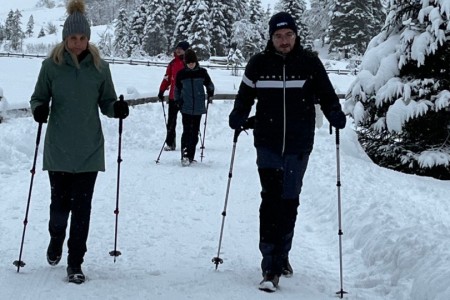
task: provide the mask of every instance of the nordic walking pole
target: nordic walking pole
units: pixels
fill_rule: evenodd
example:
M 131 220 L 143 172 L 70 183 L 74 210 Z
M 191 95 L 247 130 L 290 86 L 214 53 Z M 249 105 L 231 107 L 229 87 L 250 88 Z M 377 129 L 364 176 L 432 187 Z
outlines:
M 164 117 L 165 122 L 166 130 L 168 130 L 167 127 L 168 123 L 167 122 L 164 103 L 164 98 L 161 100 L 162 106 Z M 155 162 L 158 164 L 160 159 L 160 157 L 164 148 L 165 142 L 165 140 L 162 146 L 158 156 Z
M 26 229 L 26 228 L 28 221 L 28 215 L 30 204 L 32 189 L 35 172 L 36 164 L 37 157 L 41 134 L 42 128 L 42 124 L 44 124 L 40 122 L 38 127 L 34 157 L 32 168 L 30 171 L 31 173 L 31 179 L 30 183 L 27 203 L 25 217 L 23 223 L 24 224 L 21 242 L 19 257 L 20 258 L 12 263 L 17 267 L 17 272 L 21 271 L 20 270 L 20 267 L 24 267 L 25 263 L 21 260 L 22 258 L 23 248 Z
M 203 152 L 205 148 L 204 143 L 205 142 L 206 130 L 207 121 L 208 111 L 210 101 L 208 100 L 207 102 L 205 118 L 204 125 L 203 137 L 201 145 L 201 150 L 202 148 L 201 155 L 201 162 L 203 158 L 204 157 Z
M 166 127 L 167 127 L 167 123 L 168 125 L 167 121 L 165 109 L 164 102 L 164 96 L 163 99 L 161 101 L 163 113 Z
M 342 247 L 342 237 L 343 233 L 342 229 L 341 208 L 341 194 L 340 189 L 341 185 L 340 176 L 340 152 L 339 129 L 335 129 L 336 137 L 336 151 L 337 173 L 337 182 L 336 187 L 337 185 L 338 201 L 338 222 L 339 230 L 338 228 L 339 244 L 339 249 L 340 271 L 340 291 L 335 293 L 342 299 L 344 295 L 348 293 L 343 290 L 343 270 Z M 330 134 L 332 134 L 332 127 L 330 124 Z
M 162 146 L 158 156 L 155 162 L 158 164 L 160 159 L 160 157 L 163 151 L 165 143 L 165 140 Z
M 223 261 L 220 257 L 220 252 L 223 234 L 227 206 L 229 193 L 233 167 L 235 155 L 237 140 L 239 135 L 242 130 L 240 129 L 236 129 L 234 135 L 233 142 L 233 146 L 231 160 L 228 176 L 228 180 L 225 199 L 224 208 L 222 214 L 222 222 L 221 226 L 219 242 L 217 256 L 212 259 L 212 261 L 216 266 L 216 271 L 218 267 L 218 265 L 223 263 Z
M 116 207 L 114 211 L 115 217 L 115 233 L 114 246 L 114 250 L 110 251 L 109 254 L 114 257 L 114 262 L 116 262 L 116 257 L 121 255 L 121 252 L 117 250 L 118 225 L 119 206 L 119 202 L 120 180 L 120 165 L 122 161 L 121 154 L 121 142 L 123 126 L 123 118 L 119 118 L 119 133 L 118 148 L 118 152 L 117 165 L 118 163 L 117 172 L 117 176 L 116 197 Z M 119 101 L 124 101 L 124 97 L 125 96 L 121 95 L 119 97 Z

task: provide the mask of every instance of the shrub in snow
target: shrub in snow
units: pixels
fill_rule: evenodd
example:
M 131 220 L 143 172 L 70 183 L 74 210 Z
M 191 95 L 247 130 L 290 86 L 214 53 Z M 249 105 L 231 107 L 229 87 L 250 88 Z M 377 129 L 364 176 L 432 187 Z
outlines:
M 435 177 L 442 179 L 450 179 L 450 44 L 448 38 L 450 27 L 450 0 L 431 1 L 427 0 L 415 1 L 391 1 L 385 25 L 382 30 L 369 44 L 361 63 L 360 72 L 350 88 L 344 108 L 354 119 L 361 143 L 373 160 L 380 165 L 404 172 Z

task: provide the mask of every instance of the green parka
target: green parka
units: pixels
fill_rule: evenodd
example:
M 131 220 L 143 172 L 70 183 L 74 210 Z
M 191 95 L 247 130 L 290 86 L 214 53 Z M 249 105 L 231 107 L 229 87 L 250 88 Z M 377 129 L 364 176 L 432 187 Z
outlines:
M 105 61 L 101 60 L 101 66 L 99 70 L 95 67 L 93 57 L 91 53 L 84 57 L 77 67 L 67 50 L 64 54 L 64 60 L 62 64 L 55 63 L 51 57 L 43 61 L 35 89 L 30 101 L 32 112 L 38 105 L 48 105 L 51 100 L 50 113 L 45 137 L 43 166 L 43 170 L 77 173 L 101 171 L 105 171 L 104 146 L 104 139 L 99 114 L 99 107 L 103 115 L 114 117 L 114 110 L 113 105 L 117 98 L 113 84 L 109 67 Z

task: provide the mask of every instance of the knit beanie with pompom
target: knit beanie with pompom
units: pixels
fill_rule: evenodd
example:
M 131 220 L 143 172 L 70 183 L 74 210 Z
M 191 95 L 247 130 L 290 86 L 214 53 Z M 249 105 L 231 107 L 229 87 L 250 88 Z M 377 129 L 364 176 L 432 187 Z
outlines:
M 68 36 L 72 35 L 79 34 L 85 35 L 89 40 L 90 38 L 91 30 L 88 22 L 85 16 L 85 5 L 84 0 L 70 0 L 67 5 L 67 11 L 68 15 L 69 15 L 65 21 L 63 28 L 62 37 L 64 41 Z

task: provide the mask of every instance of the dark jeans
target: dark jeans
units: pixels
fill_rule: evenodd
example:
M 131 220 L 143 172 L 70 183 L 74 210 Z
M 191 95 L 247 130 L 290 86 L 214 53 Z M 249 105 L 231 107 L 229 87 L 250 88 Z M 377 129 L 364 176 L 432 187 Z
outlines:
M 165 142 L 167 146 L 171 147 L 175 147 L 176 141 L 176 131 L 177 119 L 177 115 L 179 111 L 178 107 L 176 105 L 174 100 L 169 100 L 168 103 L 168 114 L 167 129 L 167 133 Z
M 92 196 L 97 175 L 97 172 L 77 173 L 57 172 L 49 171 L 49 176 L 51 188 L 51 199 L 50 210 L 49 231 L 53 243 L 63 245 L 66 234 L 66 229 L 70 212 L 71 214 L 70 229 L 68 243 L 68 257 L 67 261 L 69 266 L 78 266 L 82 264 L 85 253 L 87 250 L 86 244 L 88 236 L 90 217 Z
M 257 150 L 257 162 L 261 185 L 262 189 L 261 193 L 260 218 L 260 237 L 259 248 L 263 257 L 261 264 L 262 272 L 281 275 L 282 268 L 287 259 L 292 246 L 295 225 L 299 203 L 299 195 L 301 191 L 302 183 L 309 159 L 309 152 L 302 155 L 282 155 L 275 153 L 268 149 L 259 147 Z
M 198 136 L 200 128 L 200 124 L 202 115 L 191 115 L 183 113 L 182 116 L 183 127 L 183 131 L 181 141 L 181 149 L 182 157 L 186 157 L 192 160 L 194 159 L 196 150 L 196 146 L 199 140 L 199 136 Z

